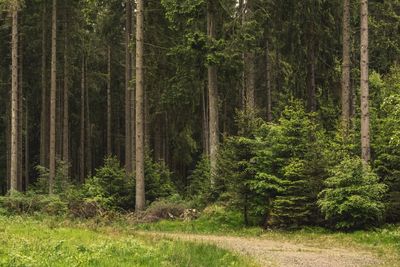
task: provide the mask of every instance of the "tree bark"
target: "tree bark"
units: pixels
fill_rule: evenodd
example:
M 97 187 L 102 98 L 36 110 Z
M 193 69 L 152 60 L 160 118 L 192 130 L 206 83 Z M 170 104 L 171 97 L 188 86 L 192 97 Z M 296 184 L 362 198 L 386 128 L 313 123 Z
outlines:
M 90 109 L 88 84 L 87 83 L 87 79 L 86 77 L 85 79 L 85 97 L 86 113 L 85 111 L 86 119 L 85 117 L 86 124 L 85 122 L 86 128 L 86 169 L 87 173 L 86 175 L 91 178 L 92 172 L 92 126 L 90 118 Z M 87 61 L 85 61 L 85 74 L 87 78 L 87 62 Z
M 145 207 L 145 197 L 144 164 L 144 150 L 145 146 L 144 141 L 145 141 L 144 117 L 144 61 L 143 57 L 144 49 L 144 0 L 137 0 L 137 12 L 136 35 L 136 206 L 135 204 L 136 211 L 142 211 Z
M 342 83 L 341 101 L 342 107 L 342 125 L 345 137 L 347 137 L 350 125 L 350 117 L 351 97 L 350 90 L 351 92 L 350 83 L 350 71 L 351 66 L 350 51 L 350 0 L 343 0 L 343 46 L 342 79 L 341 83 Z
M 62 150 L 63 154 L 62 158 L 65 163 L 68 164 L 70 163 L 69 154 L 70 153 L 69 148 L 69 68 L 68 63 L 69 65 L 68 56 L 68 44 L 67 46 L 68 41 L 67 32 L 65 32 L 64 40 L 64 86 L 63 95 L 64 93 L 63 99 L 64 103 L 63 104 L 64 108 L 63 115 L 63 136 L 62 134 L 63 140 L 63 146 Z M 65 23 L 65 31 L 66 31 L 67 23 Z M 70 174 L 68 170 L 67 175 Z M 68 169 L 69 171 L 69 167 L 67 167 Z
M 217 75 L 217 67 L 213 65 L 208 65 L 208 85 L 209 107 L 209 122 L 210 154 L 210 160 L 211 170 L 212 176 L 214 176 L 216 168 L 218 148 L 219 142 L 219 128 L 218 105 L 218 98 Z M 207 8 L 207 28 L 208 36 L 210 40 L 214 40 L 216 36 L 215 21 L 215 7 L 213 2 L 209 0 Z M 214 182 L 212 177 L 211 184 L 215 183 Z
M 25 117 L 25 177 L 24 181 L 25 179 L 24 185 L 25 183 L 25 191 L 27 191 L 29 187 L 30 179 L 29 175 L 30 171 L 29 146 L 29 111 L 28 106 L 29 108 L 28 102 L 26 102 Z
M 244 54 L 244 77 L 245 107 L 247 111 L 254 110 L 256 106 L 255 101 L 255 56 L 254 52 L 251 47 Z M 249 21 L 253 18 L 253 0 L 247 0 L 245 6 L 243 18 L 243 24 Z
M 41 51 L 42 49 L 41 61 L 42 59 L 41 68 L 41 91 L 42 89 L 41 96 L 41 111 L 40 134 L 40 166 L 48 167 L 49 138 L 49 131 L 48 96 L 46 71 L 47 51 L 46 52 L 47 28 L 46 24 L 47 6 L 45 1 L 43 2 L 42 21 L 42 46 Z
M 272 102 L 271 83 L 271 65 L 269 55 L 269 43 L 267 39 L 266 42 L 266 46 L 265 50 L 266 56 L 265 54 L 266 66 L 266 90 L 267 98 L 266 117 L 268 122 L 271 122 L 273 118 L 272 117 Z
M 80 139 L 79 158 L 79 178 L 81 183 L 83 183 L 85 178 L 85 59 L 84 55 L 82 59 L 81 76 L 81 86 L 80 107 L 81 111 L 80 118 Z
M 111 127 L 111 121 L 112 115 L 111 117 L 112 111 L 111 92 L 111 46 L 108 46 L 108 53 L 107 51 L 108 56 L 107 73 L 108 71 L 107 78 L 107 154 L 108 156 L 112 155 L 112 151 L 111 132 L 112 132 Z
M 24 127 L 23 120 L 23 82 L 22 78 L 23 72 L 23 64 L 22 41 L 22 36 L 20 31 L 19 38 L 19 51 L 18 55 L 19 59 L 19 65 L 18 72 L 19 70 L 18 79 L 18 113 L 17 117 L 18 125 L 18 138 L 17 142 L 18 152 L 18 191 L 23 192 L 23 156 L 24 158 L 23 149 L 23 125 Z M 18 17 L 21 19 L 21 16 Z
M 315 70 L 316 61 L 315 50 L 315 44 L 312 36 L 308 49 L 308 88 L 307 101 L 308 111 L 311 112 L 315 112 L 316 110 L 316 91 Z
M 11 193 L 18 190 L 18 149 L 17 145 L 18 137 L 18 119 L 17 121 L 18 111 L 18 7 L 14 6 L 12 9 L 12 43 L 11 41 L 12 49 L 12 77 L 11 100 L 11 148 L 10 171 L 10 187 Z
M 131 108 L 131 88 L 130 84 L 132 77 L 132 65 L 130 47 L 130 43 L 132 35 L 132 6 L 130 0 L 126 0 L 126 29 L 125 36 L 126 34 L 125 47 L 126 51 L 125 52 L 125 98 L 125 168 L 127 174 L 131 174 L 133 170 L 132 165 L 132 140 L 131 123 L 132 119 Z
M 360 8 L 361 16 L 361 61 L 360 59 L 361 79 L 360 83 L 361 91 L 361 138 L 362 158 L 365 163 L 369 163 L 371 157 L 370 154 L 370 132 L 369 109 L 369 69 L 369 58 L 368 45 L 369 41 L 368 30 L 368 0 L 361 0 L 361 10 Z
M 52 32 L 51 65 L 51 81 L 50 104 L 50 151 L 49 155 L 50 159 L 49 168 L 49 194 L 53 194 L 55 174 L 56 172 L 56 94 L 57 86 L 56 82 L 57 66 L 57 8 L 57 0 L 53 0 L 52 23 Z

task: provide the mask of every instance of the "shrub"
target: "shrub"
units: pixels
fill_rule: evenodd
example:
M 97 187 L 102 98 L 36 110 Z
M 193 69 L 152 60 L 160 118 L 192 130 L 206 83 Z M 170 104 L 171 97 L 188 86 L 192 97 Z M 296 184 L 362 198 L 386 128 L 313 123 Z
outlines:
M 204 156 L 197 164 L 195 168 L 188 178 L 189 184 L 187 191 L 187 197 L 193 201 L 197 207 L 205 207 L 212 197 L 211 182 L 211 172 L 210 163 L 208 158 Z
M 154 222 L 165 219 L 178 219 L 183 217 L 185 210 L 189 207 L 183 201 L 172 198 L 167 199 L 161 199 L 154 202 L 149 206 L 143 215 L 142 220 L 145 222 Z
M 83 188 L 83 193 L 85 197 L 85 201 L 89 203 L 96 203 L 104 208 L 111 209 L 121 208 L 124 209 L 128 209 L 134 205 L 133 196 L 134 188 L 132 184 L 132 179 L 126 176 L 124 169 L 120 167 L 120 164 L 116 157 L 107 157 L 104 162 L 104 166 L 96 170 L 95 175 L 87 180 Z
M 378 225 L 382 220 L 384 216 L 385 206 L 382 200 L 387 190 L 387 186 L 379 182 L 377 175 L 366 165 L 358 158 L 350 158 L 344 160 L 338 165 L 331 170 L 331 176 L 325 182 L 326 187 L 319 195 L 318 203 L 322 213 L 329 222 L 331 227 L 342 230 L 348 230 L 366 228 Z
M 12 192 L 14 193 L 4 197 L 0 198 L 0 208 L 6 211 L 10 214 L 33 214 L 38 212 L 43 213 L 49 215 L 62 215 L 66 214 L 68 204 L 64 201 L 57 195 L 46 195 L 36 194 L 32 192 L 25 194 L 17 192 Z
M 165 198 L 170 196 L 176 193 L 176 189 L 171 179 L 172 174 L 167 167 L 164 162 L 155 162 L 148 156 L 146 156 L 145 165 L 145 176 L 146 188 L 145 186 L 146 194 L 146 200 L 150 203 L 160 198 Z
M 62 161 L 57 161 L 56 166 L 56 173 L 54 181 L 54 188 L 53 192 L 56 194 L 62 194 L 68 190 L 72 185 L 70 179 L 68 175 L 68 168 L 70 168 L 69 163 Z M 38 165 L 36 169 L 39 175 L 37 182 L 33 185 L 32 190 L 39 194 L 48 194 L 49 190 L 49 182 L 48 184 L 49 176 L 49 169 L 45 167 Z

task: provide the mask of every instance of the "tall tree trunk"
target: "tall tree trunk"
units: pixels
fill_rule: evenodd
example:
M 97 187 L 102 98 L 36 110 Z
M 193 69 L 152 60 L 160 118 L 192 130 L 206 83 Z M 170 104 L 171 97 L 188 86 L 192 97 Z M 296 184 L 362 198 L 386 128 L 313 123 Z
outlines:
M 315 112 L 316 110 L 316 91 L 315 70 L 316 61 L 315 48 L 315 44 L 312 37 L 309 44 L 308 51 L 308 82 L 307 107 L 309 112 Z
M 53 0 L 52 21 L 52 32 L 51 65 L 51 81 L 50 104 L 50 151 L 49 155 L 50 159 L 49 168 L 49 193 L 53 195 L 54 186 L 54 182 L 56 170 L 56 95 L 57 85 L 56 81 L 57 67 L 57 9 L 57 0 Z
M 6 186 L 7 192 L 10 188 L 11 184 L 11 105 L 11 101 L 7 101 L 6 110 L 6 145 L 7 149 L 6 153 L 7 163 L 7 188 Z M 11 100 L 11 96 L 10 94 L 8 99 Z
M 18 119 L 17 121 L 18 113 L 18 50 L 18 7 L 14 6 L 12 9 L 12 43 L 11 41 L 12 49 L 12 77 L 11 100 L 11 143 L 10 178 L 10 188 L 11 192 L 18 190 L 18 149 L 17 145 L 18 137 Z
M 350 49 L 350 0 L 343 0 L 343 45 L 342 79 L 341 83 L 342 83 L 341 101 L 342 107 L 342 126 L 346 138 L 349 130 L 350 122 L 350 111 L 351 103 L 350 72 L 351 68 Z
M 111 121 L 112 115 L 111 117 L 112 111 L 111 92 L 111 47 L 109 44 L 108 49 L 108 53 L 107 51 L 108 56 L 107 73 L 108 71 L 107 78 L 107 154 L 108 156 L 112 155 L 112 151 L 111 132 Z
M 42 59 L 41 66 L 41 110 L 40 133 L 40 165 L 48 168 L 49 137 L 49 129 L 48 100 L 47 79 L 46 70 L 47 52 L 46 48 L 47 32 L 46 20 L 47 12 L 47 6 L 46 1 L 43 2 L 42 21 L 42 28 L 41 61 Z
M 145 135 L 144 114 L 144 61 L 143 57 L 144 51 L 144 0 L 137 0 L 137 12 L 136 35 L 136 203 L 135 207 L 136 211 L 142 211 L 145 207 L 145 197 L 144 164 L 144 150 L 145 146 L 144 142 L 145 140 L 144 133 Z
M 218 148 L 219 142 L 219 129 L 218 106 L 218 98 L 217 75 L 217 67 L 213 65 L 208 65 L 208 85 L 209 107 L 209 122 L 210 154 L 210 158 L 211 170 L 212 176 L 214 176 L 216 168 Z M 216 36 L 215 21 L 215 5 L 213 1 L 209 0 L 207 6 L 207 26 L 208 36 L 210 41 L 214 40 Z M 212 178 L 211 182 L 214 183 L 213 178 Z
M 244 53 L 244 76 L 245 108 L 247 111 L 254 110 L 256 106 L 255 101 L 255 55 L 251 48 L 248 48 L 249 51 Z M 243 17 L 243 24 L 249 21 L 253 18 L 253 0 L 247 0 L 245 6 Z
M 370 133 L 369 110 L 369 72 L 369 58 L 368 45 L 369 41 L 368 30 L 368 0 L 361 0 L 361 60 L 360 59 L 361 79 L 360 83 L 361 91 L 361 138 L 362 158 L 367 164 L 370 160 Z
M 201 90 L 202 92 L 201 96 L 202 98 L 201 103 L 202 101 L 202 122 L 203 134 L 202 132 L 203 140 L 203 154 L 207 156 L 209 156 L 209 147 L 210 149 L 209 140 L 209 113 L 207 91 L 208 89 L 205 83 L 204 86 Z
M 81 111 L 80 118 L 80 137 L 79 156 L 79 179 L 81 183 L 83 183 L 85 178 L 85 59 L 84 55 L 82 59 L 81 78 L 81 86 L 80 107 Z
M 64 31 L 64 78 L 63 99 L 64 103 L 63 104 L 64 109 L 63 112 L 63 131 L 62 138 L 63 136 L 62 147 L 63 145 L 62 151 L 63 153 L 62 158 L 65 163 L 69 165 L 70 164 L 69 138 L 69 68 L 68 63 L 69 65 L 68 56 L 68 43 L 67 16 L 65 16 Z M 66 175 L 68 176 L 69 172 L 69 167 L 67 167 L 67 171 Z
M 130 47 L 130 43 L 132 35 L 132 6 L 130 0 L 126 0 L 126 31 L 125 50 L 125 86 L 125 167 L 127 174 L 131 174 L 133 170 L 132 165 L 132 141 L 131 122 L 132 118 L 131 109 L 131 88 L 130 84 L 132 77 L 132 65 Z
M 86 77 L 85 80 L 85 99 L 86 111 L 85 113 L 86 117 L 85 121 L 86 121 L 86 161 L 87 176 L 91 178 L 92 172 L 92 126 L 90 118 L 89 93 L 87 79 Z M 85 61 L 85 74 L 87 78 L 87 73 L 87 61 Z
M 267 38 L 266 42 L 266 46 L 265 50 L 266 56 L 265 54 L 266 66 L 266 90 L 267 98 L 266 117 L 268 122 L 271 122 L 272 120 L 272 106 L 271 79 L 271 65 L 269 55 L 269 43 Z
M 27 191 L 29 187 L 29 181 L 30 183 L 29 176 L 30 165 L 29 160 L 29 111 L 28 106 L 29 108 L 28 102 L 26 102 L 25 117 L 25 177 L 24 181 L 25 179 L 24 185 L 25 183 L 25 191 Z
M 17 142 L 18 152 L 18 191 L 23 191 L 23 155 L 24 157 L 23 150 L 23 109 L 24 109 L 23 104 L 23 83 L 22 79 L 23 71 L 23 64 L 22 41 L 22 37 L 20 32 L 19 37 L 19 63 L 18 86 L 18 113 L 17 117 L 18 125 L 18 138 Z M 22 17 L 20 15 L 19 19 Z

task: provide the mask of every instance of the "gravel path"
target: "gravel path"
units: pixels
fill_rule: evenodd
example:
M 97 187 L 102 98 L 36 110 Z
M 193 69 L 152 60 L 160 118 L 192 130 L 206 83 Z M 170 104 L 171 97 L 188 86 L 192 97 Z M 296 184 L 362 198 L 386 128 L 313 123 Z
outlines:
M 141 234 L 149 235 L 166 238 L 178 239 L 187 241 L 202 242 L 210 244 L 214 244 L 222 248 L 230 250 L 250 257 L 254 259 L 262 266 L 272 266 L 295 267 L 299 266 L 304 267 L 312 266 L 313 267 L 350 267 L 379 266 L 380 262 L 369 252 L 352 249 L 334 248 L 320 248 L 308 245 L 257 238 L 231 237 L 225 236 L 201 235 L 178 233 L 169 233 L 141 232 Z

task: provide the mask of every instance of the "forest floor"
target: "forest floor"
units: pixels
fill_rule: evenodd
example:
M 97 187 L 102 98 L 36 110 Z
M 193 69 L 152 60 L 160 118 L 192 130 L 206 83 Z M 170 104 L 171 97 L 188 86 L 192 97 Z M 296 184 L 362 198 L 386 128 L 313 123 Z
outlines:
M 309 267 L 341 267 L 352 266 L 356 267 L 360 266 L 393 266 L 391 262 L 386 262 L 370 251 L 364 250 L 360 248 L 321 247 L 319 243 L 307 244 L 296 242 L 280 241 L 263 238 L 210 235 L 201 235 L 181 233 L 139 232 L 141 234 L 186 241 L 210 244 L 214 244 L 218 246 L 252 258 L 258 262 L 262 266 L 275 266 L 296 267 L 300 266 Z

